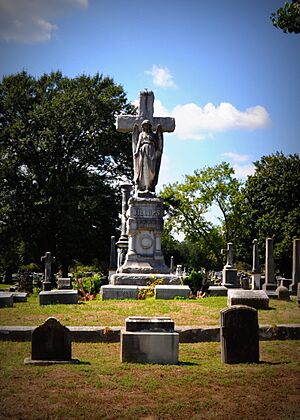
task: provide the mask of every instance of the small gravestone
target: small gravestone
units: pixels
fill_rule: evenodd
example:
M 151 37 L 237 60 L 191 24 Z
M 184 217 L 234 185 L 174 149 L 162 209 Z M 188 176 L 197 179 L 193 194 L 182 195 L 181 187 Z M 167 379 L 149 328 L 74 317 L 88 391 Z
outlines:
M 278 295 L 278 300 L 283 300 L 290 301 L 290 293 L 289 289 L 281 284 L 281 285 L 277 287 L 276 291 Z
M 13 307 L 13 293 L 5 292 L 0 292 L 0 308 L 3 307 Z
M 125 331 L 121 331 L 121 350 L 120 354 L 121 362 L 142 363 L 171 364 L 178 364 L 179 342 L 179 334 L 174 331 L 174 322 L 168 317 L 129 317 L 125 320 L 126 324 Z
M 248 363 L 259 363 L 259 330 L 257 310 L 246 306 L 239 305 L 221 311 L 221 358 L 222 362 L 227 364 Z
M 32 333 L 32 337 L 31 358 L 25 359 L 24 364 L 30 364 L 43 365 L 59 363 L 78 363 L 78 359 L 71 359 L 71 333 L 69 329 L 62 325 L 60 323 L 56 318 L 50 317 L 40 326 L 34 329 Z

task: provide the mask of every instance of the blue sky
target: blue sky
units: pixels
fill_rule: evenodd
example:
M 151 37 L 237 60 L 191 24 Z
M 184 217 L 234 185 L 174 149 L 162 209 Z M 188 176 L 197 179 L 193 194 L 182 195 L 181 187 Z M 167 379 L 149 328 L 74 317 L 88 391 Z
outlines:
M 286 34 L 273 27 L 269 18 L 271 13 L 283 4 L 284 0 L 218 0 L 212 1 L 200 0 L 0 0 L 0 76 L 11 74 L 24 69 L 35 76 L 58 69 L 70 78 L 83 73 L 93 75 L 97 72 L 113 77 L 115 82 L 123 86 L 130 101 L 136 101 L 140 90 L 147 88 L 155 92 L 155 115 L 160 116 L 171 115 L 176 118 L 176 129 L 174 133 L 165 135 L 165 147 L 158 189 L 165 183 L 177 180 L 182 181 L 184 175 L 192 173 L 194 169 L 217 164 L 224 160 L 229 162 L 236 170 L 236 175 L 243 178 L 254 171 L 252 162 L 265 155 L 280 151 L 286 153 L 300 153 L 299 133 L 300 129 L 300 85 L 299 80 L 300 58 L 300 35 Z

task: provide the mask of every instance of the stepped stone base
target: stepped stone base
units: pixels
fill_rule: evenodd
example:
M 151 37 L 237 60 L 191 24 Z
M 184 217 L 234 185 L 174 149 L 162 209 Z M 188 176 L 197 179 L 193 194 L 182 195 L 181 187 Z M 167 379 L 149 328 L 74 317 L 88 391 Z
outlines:
M 158 279 L 162 280 L 164 285 L 181 285 L 180 280 L 178 276 L 169 274 L 147 274 L 120 273 L 110 276 L 110 285 L 125 285 L 146 286 L 148 282 L 153 282 Z
M 155 288 L 155 299 L 167 299 L 165 300 L 173 299 L 177 297 L 180 297 L 188 299 L 191 291 L 189 287 L 190 286 L 182 285 L 156 285 Z
M 210 296 L 214 297 L 215 296 L 227 296 L 228 288 L 224 286 L 209 286 L 208 292 Z
M 135 299 L 135 301 L 138 297 L 139 287 L 135 285 L 112 285 L 111 284 L 102 286 L 101 285 L 100 294 L 102 296 L 102 300 L 115 299 Z

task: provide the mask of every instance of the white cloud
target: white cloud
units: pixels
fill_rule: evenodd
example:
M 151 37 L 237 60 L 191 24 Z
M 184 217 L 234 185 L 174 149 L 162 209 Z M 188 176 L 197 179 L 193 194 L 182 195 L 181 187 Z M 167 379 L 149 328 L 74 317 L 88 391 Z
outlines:
M 226 152 L 221 155 L 227 158 L 233 162 L 244 162 L 249 161 L 250 158 L 249 155 L 241 154 L 234 152 Z
M 249 164 L 247 165 L 234 165 L 233 168 L 235 172 L 235 176 L 238 178 L 247 178 L 247 176 L 252 175 L 253 175 L 255 171 L 255 167 L 253 164 Z
M 176 133 L 179 138 L 200 140 L 209 136 L 215 132 L 222 132 L 235 129 L 246 130 L 252 130 L 265 127 L 270 123 L 270 118 L 268 113 L 264 107 L 259 105 L 249 108 L 244 111 L 237 110 L 231 103 L 221 103 L 217 107 L 210 102 L 203 107 L 193 103 L 183 105 L 179 105 L 174 108 L 172 115 L 176 121 Z
M 156 65 L 153 65 L 151 70 L 149 70 L 145 71 L 145 73 L 152 76 L 152 81 L 154 85 L 164 88 L 173 87 L 171 88 L 176 88 L 176 85 L 171 74 L 170 70 L 166 67 L 160 67 Z
M 11 41 L 26 43 L 44 42 L 50 40 L 53 33 L 57 28 L 57 24 L 53 23 L 53 19 L 66 15 L 74 9 L 78 7 L 84 8 L 88 6 L 88 0 L 4 0 L 0 0 L 0 39 Z

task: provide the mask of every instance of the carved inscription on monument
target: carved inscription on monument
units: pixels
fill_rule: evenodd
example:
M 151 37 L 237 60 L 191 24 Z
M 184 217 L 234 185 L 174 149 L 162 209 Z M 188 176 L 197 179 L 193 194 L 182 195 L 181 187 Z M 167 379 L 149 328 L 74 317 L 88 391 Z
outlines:
M 136 217 L 162 217 L 163 215 L 162 209 L 148 208 L 144 207 L 146 208 L 134 208 L 133 211 L 133 215 Z

